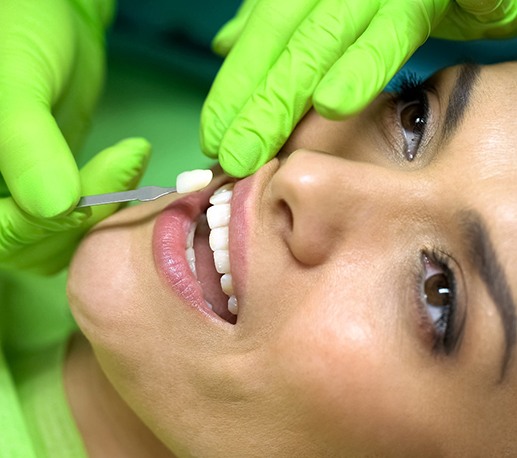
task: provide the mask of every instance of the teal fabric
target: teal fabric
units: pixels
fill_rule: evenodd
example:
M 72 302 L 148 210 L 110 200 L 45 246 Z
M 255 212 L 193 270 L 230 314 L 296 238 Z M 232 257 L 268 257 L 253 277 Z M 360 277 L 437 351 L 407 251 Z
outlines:
M 241 2 L 237 0 L 225 0 L 221 1 L 207 0 L 153 0 L 151 8 L 148 2 L 137 0 L 119 0 L 118 15 L 109 37 L 109 47 L 117 53 L 123 53 L 158 61 L 163 65 L 191 75 L 208 83 L 212 81 L 222 60 L 211 52 L 210 45 L 212 39 L 223 24 L 233 16 Z
M 489 64 L 506 61 L 517 60 L 517 38 L 503 40 L 482 40 L 466 42 L 441 40 L 439 39 L 429 39 L 412 57 L 401 70 L 403 72 L 412 72 L 425 79 L 438 70 L 445 67 L 468 61 L 476 62 L 482 64 Z

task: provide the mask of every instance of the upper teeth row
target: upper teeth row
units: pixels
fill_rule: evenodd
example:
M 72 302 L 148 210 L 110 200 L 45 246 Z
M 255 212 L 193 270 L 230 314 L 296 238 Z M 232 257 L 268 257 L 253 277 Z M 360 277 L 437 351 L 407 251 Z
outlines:
M 214 194 L 210 197 L 209 201 L 212 206 L 208 208 L 206 215 L 208 224 L 211 230 L 209 238 L 209 244 L 214 253 L 214 262 L 217 272 L 222 274 L 220 282 L 223 292 L 229 296 L 228 305 L 228 309 L 232 314 L 237 315 L 238 311 L 238 307 L 237 300 L 234 294 L 233 282 L 231 273 L 229 252 L 228 248 L 229 238 L 229 225 L 231 213 L 231 201 L 233 194 L 233 183 L 229 183 L 216 190 Z
M 220 281 L 221 287 L 224 293 L 229 296 L 228 303 L 228 309 L 232 314 L 237 315 L 238 311 L 238 307 L 237 300 L 234 294 L 233 282 L 230 267 L 230 260 L 228 247 L 229 235 L 229 224 L 231 212 L 231 201 L 233 193 L 233 184 L 229 183 L 216 190 L 214 194 L 210 197 L 209 201 L 212 206 L 208 208 L 206 215 L 207 221 L 210 228 L 209 243 L 210 247 L 214 252 L 214 261 L 215 267 L 218 273 L 222 274 Z M 196 225 L 194 224 L 190 231 L 187 241 L 187 259 L 192 270 L 195 275 L 195 255 L 193 247 L 193 242 Z

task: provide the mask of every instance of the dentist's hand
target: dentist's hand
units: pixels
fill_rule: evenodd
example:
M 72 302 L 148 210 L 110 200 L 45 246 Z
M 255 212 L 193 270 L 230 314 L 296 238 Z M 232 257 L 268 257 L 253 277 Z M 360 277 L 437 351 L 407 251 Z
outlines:
M 45 226 L 77 223 L 77 216 L 61 217 L 72 209 L 80 196 L 81 182 L 73 152 L 79 144 L 89 123 L 91 114 L 100 91 L 104 72 L 104 30 L 113 13 L 113 0 L 0 0 L 0 197 L 7 198 L 0 203 L 0 262 L 3 266 L 9 258 L 15 263 L 22 262 L 14 256 L 20 252 L 20 244 L 41 239 Z M 42 244 L 38 249 L 42 262 L 45 248 Z M 47 256 L 52 263 L 53 250 L 49 248 Z M 24 223 L 25 217 L 29 221 L 38 222 L 32 226 Z M 27 259 L 31 257 L 31 247 L 27 246 Z M 118 177 L 114 174 L 113 185 L 118 184 Z M 109 180 L 105 172 L 103 180 Z
M 204 154 L 218 158 L 225 172 L 240 177 L 251 174 L 276 154 L 298 122 L 312 105 L 322 115 L 330 119 L 340 119 L 358 112 L 372 101 L 419 46 L 435 31 L 437 36 L 449 38 L 475 38 L 508 34 L 514 29 L 517 0 L 367 0 L 246 0 L 235 18 L 224 27 L 214 40 L 214 49 L 224 55 L 231 50 L 214 83 L 203 108 L 201 119 L 201 141 Z
M 67 266 L 75 247 L 85 232 L 95 224 L 114 212 L 120 206 L 115 204 L 78 209 L 65 216 L 50 219 L 34 217 L 20 209 L 11 197 L 0 199 L 0 268 L 12 270 L 25 271 L 46 275 L 55 273 Z M 88 195 L 122 191 L 133 189 L 138 184 L 147 164 L 151 149 L 147 141 L 140 138 L 130 138 L 122 141 L 102 151 L 82 168 L 79 175 L 81 194 Z
M 112 1 L 94 0 L 1 0 L 0 8 L 0 171 L 5 181 L 2 185 L 3 196 L 9 192 L 20 207 L 31 215 L 39 217 L 54 217 L 68 212 L 78 200 L 80 187 L 78 170 L 72 152 L 79 144 L 87 127 L 102 84 L 104 69 L 104 28 L 111 15 Z

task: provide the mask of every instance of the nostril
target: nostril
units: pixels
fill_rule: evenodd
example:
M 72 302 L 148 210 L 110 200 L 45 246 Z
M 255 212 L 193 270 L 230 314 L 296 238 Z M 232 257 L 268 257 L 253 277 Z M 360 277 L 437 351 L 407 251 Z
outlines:
M 294 229 L 294 220 L 293 213 L 289 205 L 286 200 L 281 199 L 276 202 L 274 210 L 275 218 L 274 228 L 270 227 L 268 228 L 274 230 L 281 235 L 282 238 L 286 241 L 291 237 Z
M 280 208 L 283 213 L 284 213 L 286 220 L 287 220 L 286 225 L 290 233 L 291 232 L 293 231 L 293 214 L 291 209 L 288 204 L 284 199 L 280 203 Z
M 305 265 L 316 265 L 325 261 L 331 252 L 331 248 L 337 238 L 337 234 L 341 230 L 342 220 L 336 216 L 336 212 L 339 205 L 336 194 L 329 194 L 336 190 L 337 159 L 327 155 L 306 150 L 296 150 L 277 171 L 271 182 L 271 190 L 278 227 L 281 235 L 293 257 Z

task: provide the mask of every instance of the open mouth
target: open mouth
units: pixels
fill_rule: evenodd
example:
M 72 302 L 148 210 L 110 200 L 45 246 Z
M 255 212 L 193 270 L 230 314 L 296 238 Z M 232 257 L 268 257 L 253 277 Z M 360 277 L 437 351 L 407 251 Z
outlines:
M 238 310 L 237 298 L 235 297 L 232 278 L 228 245 L 229 241 L 229 227 L 231 211 L 231 203 L 234 183 L 228 183 L 216 190 L 209 200 L 210 205 L 205 213 L 201 214 L 197 220 L 191 225 L 186 244 L 186 257 L 191 270 L 199 283 L 203 292 L 203 296 L 209 308 L 220 317 L 231 324 L 235 324 L 237 320 Z

